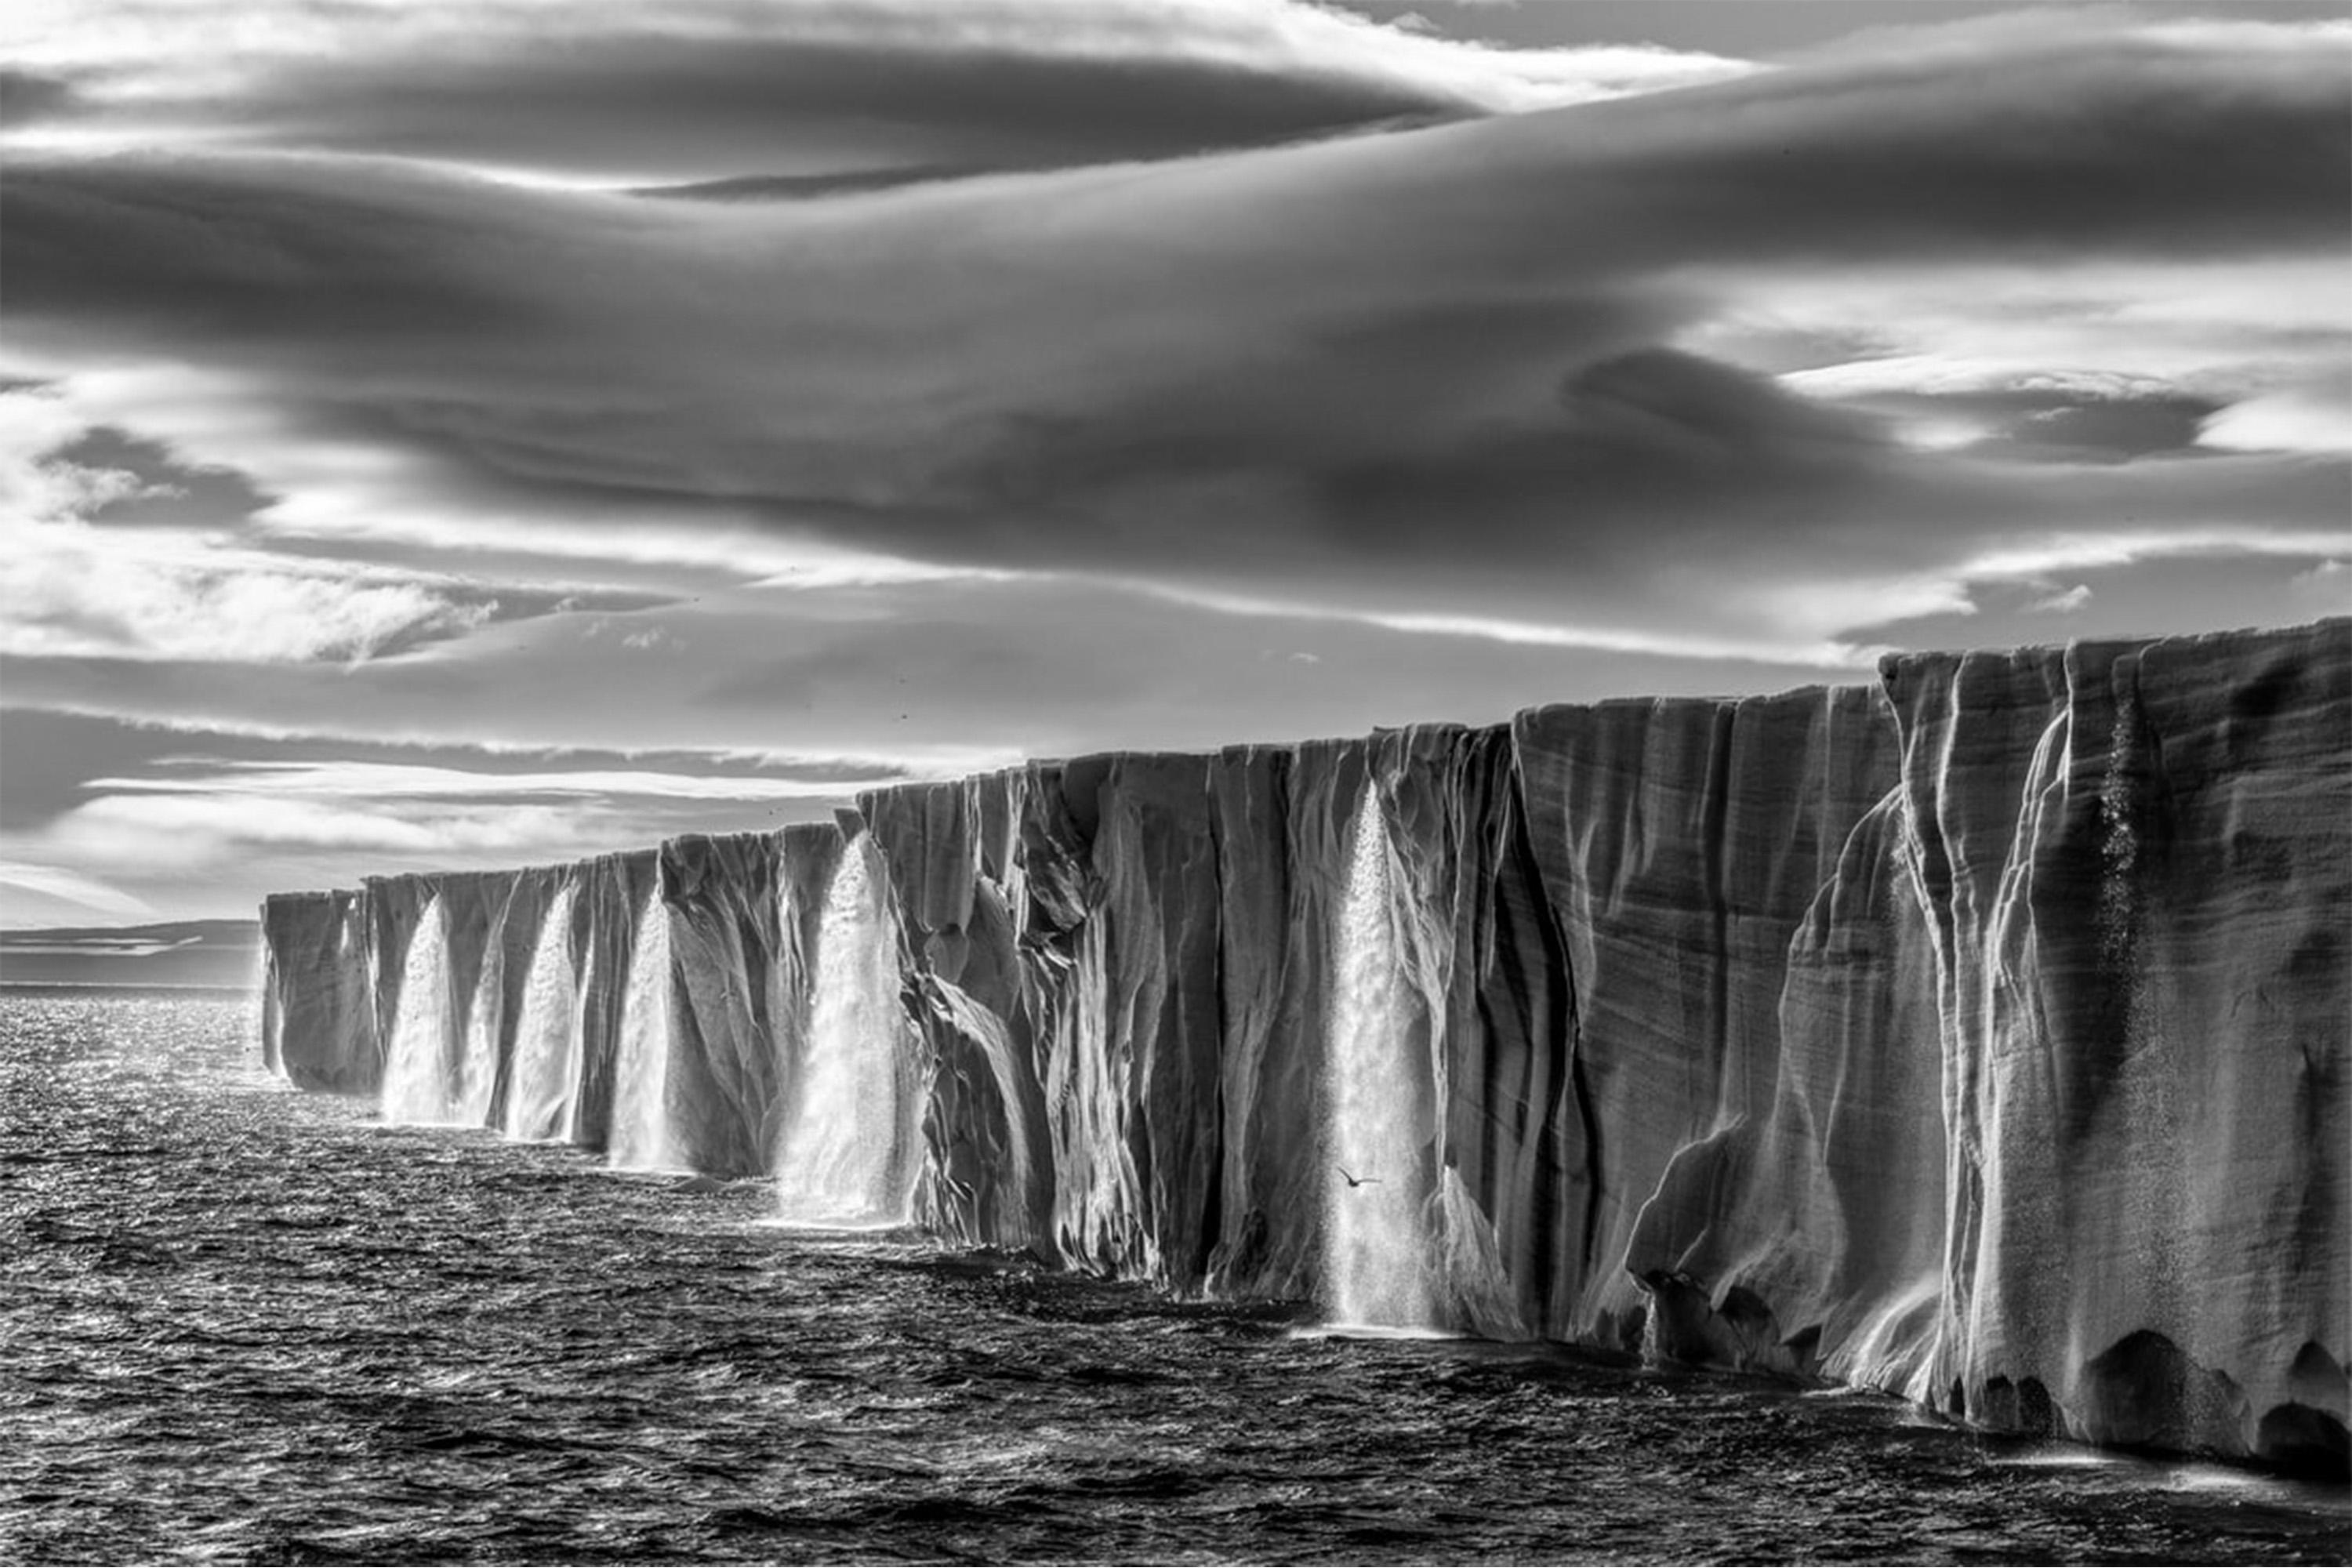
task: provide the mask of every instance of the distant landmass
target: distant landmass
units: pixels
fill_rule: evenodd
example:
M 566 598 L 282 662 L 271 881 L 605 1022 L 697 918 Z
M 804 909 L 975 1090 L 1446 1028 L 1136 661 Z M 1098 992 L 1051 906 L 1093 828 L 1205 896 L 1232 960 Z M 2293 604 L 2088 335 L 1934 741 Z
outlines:
M 249 989 L 257 984 L 259 972 L 258 925 L 253 921 L 214 920 L 173 922 L 132 927 L 59 928 L 0 932 L 0 984 L 170 985 Z

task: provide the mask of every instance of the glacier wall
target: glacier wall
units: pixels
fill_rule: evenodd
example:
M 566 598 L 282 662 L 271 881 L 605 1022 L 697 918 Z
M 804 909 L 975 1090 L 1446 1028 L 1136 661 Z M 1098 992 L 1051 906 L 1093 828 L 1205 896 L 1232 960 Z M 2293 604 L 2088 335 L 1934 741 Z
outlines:
M 2352 625 L 1885 661 L 1878 687 L 1537 708 L 1496 727 L 1416 726 L 1350 741 L 1074 759 L 869 793 L 835 826 L 675 839 L 656 850 L 510 873 L 406 877 L 268 900 L 265 1051 L 299 1085 L 381 1096 L 387 1115 L 568 1139 L 625 1163 L 777 1178 L 784 1216 L 810 1223 L 910 1223 L 940 1237 L 1195 1294 L 1314 1300 L 1332 1321 L 1559 1340 L 1887 1389 L 1987 1426 L 2341 1468 L 2352 1340 Z

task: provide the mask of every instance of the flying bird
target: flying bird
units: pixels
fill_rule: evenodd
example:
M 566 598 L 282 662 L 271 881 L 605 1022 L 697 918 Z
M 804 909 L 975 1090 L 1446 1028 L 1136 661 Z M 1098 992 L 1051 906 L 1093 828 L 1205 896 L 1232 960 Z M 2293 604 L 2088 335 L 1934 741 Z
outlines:
M 1336 1167 L 1352 1190 L 1368 1184 L 1378 1184 L 1380 1179 L 1371 1177 L 1357 1177 L 1345 1171 L 1344 1167 Z

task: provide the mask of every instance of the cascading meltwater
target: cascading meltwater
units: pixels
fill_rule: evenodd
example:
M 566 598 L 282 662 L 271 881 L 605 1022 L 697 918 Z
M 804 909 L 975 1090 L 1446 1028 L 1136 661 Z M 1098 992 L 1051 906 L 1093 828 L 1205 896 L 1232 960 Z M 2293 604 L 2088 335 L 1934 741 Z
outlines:
M 467 1128 L 490 1126 L 499 1079 L 501 977 L 499 951 L 493 946 L 487 953 L 466 1011 L 465 1026 L 446 1091 L 446 1121 Z
M 571 942 L 575 888 L 568 884 L 558 891 L 544 915 L 531 959 L 515 1036 L 516 1057 L 506 1100 L 503 1132 L 517 1141 L 572 1140 L 576 1134 L 580 1058 L 579 988 L 572 966 Z
M 654 1170 L 675 1167 L 668 1102 L 672 1038 L 672 971 L 668 910 L 657 884 L 648 890 L 638 917 L 636 939 L 628 971 L 620 1026 L 607 1162 L 612 1168 Z
M 380 1094 L 381 1115 L 386 1122 L 436 1124 L 451 1121 L 446 1054 L 451 1025 L 446 920 L 441 899 L 436 895 L 426 903 L 409 939 Z
M 1430 1278 L 1422 1151 L 1413 1115 L 1416 1079 L 1423 1070 L 1410 1047 L 1405 1020 L 1411 1015 L 1394 923 L 1390 845 L 1375 787 L 1367 784 L 1349 835 L 1348 870 L 1334 942 L 1333 992 L 1325 1043 L 1324 1291 L 1329 1320 L 1335 1326 L 1396 1329 L 1438 1328 Z
M 911 1197 L 905 1019 L 899 998 L 900 965 L 891 931 L 885 925 L 863 842 L 848 846 L 833 875 L 820 924 L 805 1048 L 790 1117 L 777 1152 L 778 1215 L 786 1223 L 829 1227 L 881 1227 L 906 1224 Z

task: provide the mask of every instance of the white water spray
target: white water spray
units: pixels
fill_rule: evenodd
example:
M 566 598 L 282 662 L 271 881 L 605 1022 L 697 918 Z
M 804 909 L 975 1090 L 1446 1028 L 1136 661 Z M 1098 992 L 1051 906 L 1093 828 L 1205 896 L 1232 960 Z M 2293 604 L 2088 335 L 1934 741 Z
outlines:
M 638 923 L 638 933 L 629 969 L 620 1025 L 607 1161 L 614 1168 L 660 1169 L 674 1167 L 667 1102 L 671 1038 L 671 960 L 668 915 L 657 886 L 648 892 Z
M 793 1114 L 782 1136 L 778 1155 L 779 1215 L 789 1223 L 840 1227 L 888 1226 L 906 1223 L 911 1194 L 903 1124 L 903 1021 L 896 952 L 877 906 L 863 844 L 850 845 L 832 878 L 818 937 L 810 1018 Z
M 381 1116 L 385 1122 L 435 1124 L 451 1120 L 446 1057 L 450 1019 L 446 921 L 438 895 L 428 900 L 412 932 L 406 952 L 380 1095 Z
M 447 1121 L 461 1126 L 480 1127 L 488 1125 L 490 1110 L 495 1096 L 499 1061 L 499 1036 L 503 986 L 502 965 L 494 947 L 478 974 L 467 1013 L 464 1037 L 448 1094 Z
M 1351 830 L 1348 878 L 1334 943 L 1335 987 L 1327 1021 L 1326 1060 L 1325 1292 L 1334 1324 L 1408 1330 L 1435 1327 L 1414 1113 L 1418 1068 L 1408 1047 L 1409 997 L 1394 922 L 1390 847 L 1375 790 L 1368 784 Z
M 575 1131 L 580 1032 L 578 989 L 571 957 L 571 931 L 575 889 L 568 884 L 560 889 L 544 915 L 527 979 L 515 1036 L 515 1060 L 506 1103 L 504 1131 L 509 1139 L 571 1141 Z

